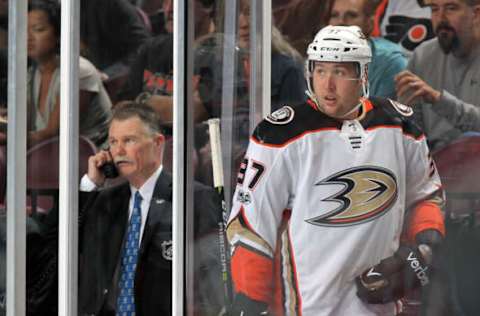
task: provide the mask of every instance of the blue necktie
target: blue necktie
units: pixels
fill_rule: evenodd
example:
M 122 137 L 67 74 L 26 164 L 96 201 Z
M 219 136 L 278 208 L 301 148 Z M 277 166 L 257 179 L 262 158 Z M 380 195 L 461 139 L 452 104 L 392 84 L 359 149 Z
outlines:
M 117 315 L 124 316 L 135 316 L 134 288 L 135 273 L 137 262 L 137 258 L 139 247 L 139 243 L 141 224 L 141 205 L 142 197 L 138 191 L 135 193 L 133 210 L 127 230 L 126 238 L 124 244 L 121 260 L 119 286 L 120 291 L 117 300 Z

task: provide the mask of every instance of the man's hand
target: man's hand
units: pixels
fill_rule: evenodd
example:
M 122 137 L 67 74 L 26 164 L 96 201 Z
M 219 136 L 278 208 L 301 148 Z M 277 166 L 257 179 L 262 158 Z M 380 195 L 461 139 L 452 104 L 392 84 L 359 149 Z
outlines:
M 397 97 L 405 104 L 409 105 L 422 100 L 431 104 L 438 102 L 440 100 L 441 92 L 436 90 L 429 85 L 419 77 L 407 70 L 401 72 L 395 76 L 396 88 Z
M 411 290 L 429 284 L 430 272 L 430 266 L 432 258 L 432 253 L 431 249 L 428 245 L 422 244 L 414 249 L 406 246 L 401 246 L 394 255 L 388 258 L 384 259 L 378 264 L 364 271 L 360 276 L 356 278 L 357 292 L 357 296 L 364 301 L 371 304 L 383 304 L 397 300 L 403 297 Z
M 109 152 L 104 150 L 101 150 L 95 155 L 89 157 L 88 164 L 88 170 L 87 174 L 91 181 L 93 181 L 97 187 L 102 187 L 105 181 L 105 176 L 100 168 L 106 163 L 112 161 L 112 158 Z

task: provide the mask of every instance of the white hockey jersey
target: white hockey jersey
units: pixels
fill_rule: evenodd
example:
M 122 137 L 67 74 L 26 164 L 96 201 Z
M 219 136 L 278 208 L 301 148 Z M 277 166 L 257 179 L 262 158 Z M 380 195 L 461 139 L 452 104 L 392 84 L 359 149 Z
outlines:
M 235 289 L 259 301 L 270 295 L 275 315 L 341 315 L 395 315 L 395 303 L 383 305 L 370 305 L 363 302 L 356 296 L 355 278 L 367 268 L 392 255 L 397 250 L 404 225 L 406 212 L 417 203 L 430 197 L 440 190 L 440 181 L 427 147 L 424 135 L 405 115 L 411 115 L 411 109 L 398 103 L 380 99 L 363 101 L 363 114 L 357 119 L 340 122 L 327 116 L 307 104 L 295 108 L 285 107 L 273 113 L 258 126 L 252 137 L 243 163 L 240 170 L 227 232 L 232 249 L 232 273 Z

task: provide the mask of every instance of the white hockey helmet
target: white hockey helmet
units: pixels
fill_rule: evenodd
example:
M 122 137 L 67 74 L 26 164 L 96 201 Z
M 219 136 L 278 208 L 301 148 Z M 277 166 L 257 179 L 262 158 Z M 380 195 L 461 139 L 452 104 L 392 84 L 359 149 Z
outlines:
M 367 64 L 371 62 L 372 54 L 371 49 L 365 36 L 358 26 L 333 26 L 329 25 L 321 29 L 316 35 L 313 41 L 309 45 L 307 51 L 306 74 L 306 78 L 308 86 L 308 92 L 311 97 L 315 95 L 312 89 L 312 73 L 315 61 L 334 62 L 353 62 L 358 64 L 360 79 L 362 81 L 363 95 L 368 98 Z

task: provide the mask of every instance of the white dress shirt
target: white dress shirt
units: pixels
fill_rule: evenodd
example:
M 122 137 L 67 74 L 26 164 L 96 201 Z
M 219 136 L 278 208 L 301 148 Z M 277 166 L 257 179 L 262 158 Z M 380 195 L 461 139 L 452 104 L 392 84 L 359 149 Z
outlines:
M 141 209 L 141 226 L 139 242 L 140 243 L 142 239 L 145 226 L 150 206 L 150 204 L 157 180 L 161 173 L 163 169 L 162 164 L 147 180 L 138 190 L 142 196 Z M 84 191 L 89 192 L 98 189 L 94 182 L 85 174 L 81 180 L 80 187 L 80 191 Z M 134 197 L 137 189 L 130 185 L 131 194 L 129 202 L 129 220 L 132 214 L 134 203 Z

